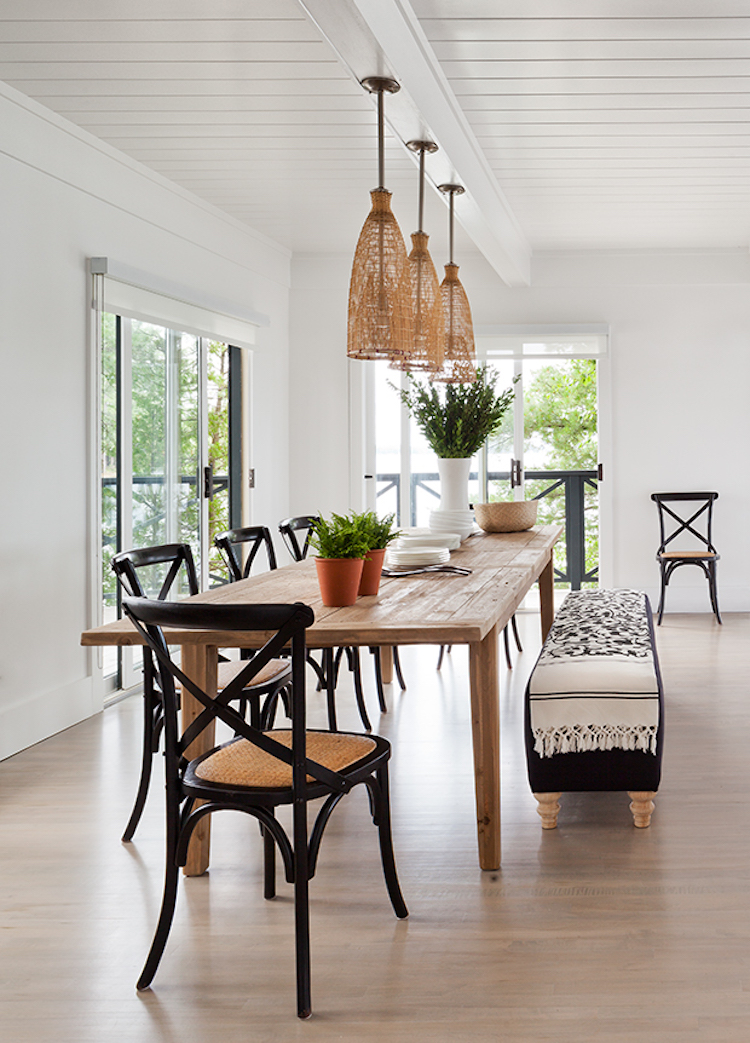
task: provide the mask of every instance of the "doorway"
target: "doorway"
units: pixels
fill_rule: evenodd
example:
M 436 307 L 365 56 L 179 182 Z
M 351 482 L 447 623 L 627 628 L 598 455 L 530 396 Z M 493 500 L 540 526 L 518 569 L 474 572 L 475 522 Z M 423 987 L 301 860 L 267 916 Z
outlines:
M 192 546 L 202 590 L 220 579 L 221 562 L 213 546 L 213 536 L 235 524 L 236 497 L 231 496 L 240 470 L 240 445 L 232 422 L 241 410 L 238 394 L 241 351 L 219 342 L 136 319 L 103 312 L 101 338 L 101 484 L 102 552 L 101 591 L 104 622 L 121 615 L 121 593 L 108 561 L 122 549 L 185 541 Z M 108 688 L 129 688 L 139 680 L 140 656 L 137 650 L 112 649 L 105 655 L 104 676 Z M 155 596 L 164 578 L 157 566 L 143 580 L 148 594 Z M 177 598 L 188 592 L 176 589 Z

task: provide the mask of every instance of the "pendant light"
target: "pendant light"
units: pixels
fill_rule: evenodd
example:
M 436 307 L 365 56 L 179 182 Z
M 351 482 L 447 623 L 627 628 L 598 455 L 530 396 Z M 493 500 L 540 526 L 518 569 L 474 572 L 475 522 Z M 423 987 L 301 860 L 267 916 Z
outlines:
M 352 358 L 363 359 L 397 358 L 404 356 L 411 350 L 413 342 L 412 298 L 409 269 L 403 237 L 390 205 L 391 194 L 384 186 L 384 92 L 394 93 L 401 89 L 396 81 L 385 77 L 369 77 L 362 81 L 362 87 L 378 96 L 378 159 L 379 187 L 371 192 L 372 209 L 364 224 L 356 247 L 350 283 L 348 318 L 347 355 Z
M 407 355 L 392 359 L 390 369 L 430 373 L 436 373 L 441 369 L 443 360 L 443 322 L 439 283 L 433 262 L 428 249 L 429 236 L 423 231 L 425 153 L 435 153 L 439 147 L 432 141 L 409 141 L 406 148 L 419 153 L 419 177 L 418 230 L 411 235 L 413 247 L 408 259 L 411 276 L 412 304 L 414 324 L 414 337 L 411 350 Z
M 440 287 L 444 325 L 444 358 L 442 370 L 431 379 L 448 383 L 472 383 L 476 378 L 476 366 L 473 327 L 469 302 L 458 276 L 459 267 L 454 262 L 454 195 L 464 193 L 464 187 L 454 184 L 438 185 L 440 191 L 449 195 L 449 262 L 445 267 L 445 277 Z

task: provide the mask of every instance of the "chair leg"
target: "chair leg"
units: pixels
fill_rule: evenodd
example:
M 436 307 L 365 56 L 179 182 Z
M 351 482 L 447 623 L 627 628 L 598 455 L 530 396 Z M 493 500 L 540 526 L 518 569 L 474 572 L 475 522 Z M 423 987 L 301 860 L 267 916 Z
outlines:
M 299 1018 L 305 1019 L 311 1016 L 311 981 L 309 919 L 309 879 L 307 825 L 306 820 L 307 806 L 303 803 L 294 805 L 293 825 L 295 928 L 296 975 L 297 987 L 297 1013 Z
M 393 662 L 396 675 L 401 691 L 406 690 L 406 685 L 401 668 L 399 652 L 397 645 L 392 647 Z
M 523 648 L 520 639 L 518 631 L 516 618 L 515 613 L 511 618 L 511 623 L 513 634 L 517 649 L 519 652 L 523 652 Z
M 261 827 L 261 832 L 263 837 L 264 857 L 264 898 L 269 900 L 276 898 L 275 875 L 275 841 L 271 832 L 263 827 Z
M 441 669 L 442 664 L 445 652 L 451 653 L 452 645 L 441 645 L 440 647 L 438 660 L 437 665 L 437 671 Z
M 661 571 L 660 578 L 661 582 L 659 603 L 657 611 L 657 625 L 661 625 L 663 615 L 665 600 L 665 595 L 667 582 L 666 578 L 664 565 L 660 565 Z
M 508 633 L 508 626 L 506 625 L 503 629 L 503 639 L 506 662 L 508 670 L 512 668 L 512 662 L 510 654 L 509 642 Z
M 371 731 L 372 727 L 368 716 L 362 687 L 361 668 L 359 650 L 356 646 L 347 650 L 347 652 L 353 676 L 356 701 L 362 723 L 366 731 Z
M 152 768 L 153 756 L 158 751 L 160 728 L 157 723 L 161 715 L 161 702 L 154 699 L 153 695 L 148 698 L 144 693 L 143 704 L 143 736 L 141 774 L 134 804 L 128 821 L 121 838 L 124 843 L 131 841 L 141 817 L 144 807 L 149 788 Z
M 709 564 L 708 580 L 709 578 L 709 591 L 712 608 L 718 623 L 721 624 L 722 620 L 719 612 L 718 601 L 716 577 L 716 566 L 714 561 Z
M 332 731 L 337 731 L 337 726 L 335 700 L 335 684 L 336 680 L 334 666 L 334 649 L 323 649 L 323 671 L 326 683 L 326 691 L 329 729 Z
M 393 848 L 390 815 L 390 804 L 388 770 L 387 764 L 377 771 L 378 792 L 376 807 L 376 823 L 378 830 L 381 857 L 385 880 L 389 896 L 396 916 L 401 920 L 409 916 L 401 890 L 397 873 Z
M 380 650 L 379 646 L 373 646 L 370 650 L 373 656 L 376 683 L 376 687 L 380 709 L 382 713 L 387 712 L 387 705 L 385 697 L 382 673 Z
M 152 981 L 164 951 L 170 930 L 175 910 L 180 869 L 175 860 L 174 850 L 170 850 L 168 846 L 165 874 L 164 891 L 160 915 L 149 954 L 136 986 L 139 991 L 148 988 Z

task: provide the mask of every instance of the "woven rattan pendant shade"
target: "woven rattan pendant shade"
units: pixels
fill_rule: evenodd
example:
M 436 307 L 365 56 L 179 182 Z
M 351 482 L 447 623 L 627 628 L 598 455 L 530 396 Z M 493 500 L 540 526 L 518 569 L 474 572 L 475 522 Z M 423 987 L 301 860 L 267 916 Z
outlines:
M 362 81 L 363 88 L 378 95 L 378 165 L 379 187 L 371 192 L 372 208 L 361 231 L 355 252 L 350 283 L 348 319 L 347 353 L 349 357 L 364 360 L 403 358 L 410 351 L 413 339 L 412 296 L 409 267 L 403 237 L 390 205 L 391 195 L 384 186 L 384 93 L 396 93 L 400 89 L 397 81 L 382 77 L 370 77 Z
M 463 187 L 455 185 L 441 185 L 439 190 L 450 193 L 450 251 L 450 261 L 445 266 L 445 277 L 440 287 L 440 296 L 442 305 L 444 329 L 443 335 L 444 357 L 442 368 L 432 379 L 447 383 L 472 383 L 476 378 L 476 360 L 472 316 L 467 295 L 458 277 L 459 267 L 453 262 L 453 239 L 454 219 L 453 200 L 456 193 L 463 193 Z
M 350 283 L 348 318 L 348 357 L 360 359 L 400 358 L 408 353 L 413 341 L 412 293 L 408 259 L 400 229 L 390 207 L 391 193 L 381 187 L 371 192 L 372 208 L 361 231 L 355 252 Z
M 437 152 L 437 145 L 429 141 L 411 141 L 406 144 L 409 149 L 420 154 L 418 223 L 418 231 L 411 234 L 412 250 L 409 256 L 414 327 L 413 340 L 409 353 L 392 361 L 389 368 L 393 369 L 433 374 L 441 369 L 443 358 L 443 318 L 438 279 L 428 247 L 429 236 L 423 231 L 425 161 L 425 152 Z
M 444 357 L 442 368 L 435 376 L 435 380 L 448 383 L 470 383 L 476 379 L 476 367 L 473 328 L 470 306 L 466 293 L 458 277 L 459 266 L 453 263 L 445 264 L 445 277 L 440 287 L 440 296 L 442 307 L 444 327 L 443 335 Z

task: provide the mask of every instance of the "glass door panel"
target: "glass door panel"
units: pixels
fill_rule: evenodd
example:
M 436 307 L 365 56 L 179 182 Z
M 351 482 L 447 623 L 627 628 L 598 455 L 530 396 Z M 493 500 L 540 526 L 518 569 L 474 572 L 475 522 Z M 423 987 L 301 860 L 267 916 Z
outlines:
M 505 414 L 498 430 L 488 439 L 486 448 L 487 484 L 487 501 L 509 501 L 515 498 L 523 499 L 523 461 L 522 442 L 518 435 L 522 432 L 523 395 L 520 380 L 515 386 L 515 395 L 513 405 Z M 510 360 L 492 361 L 488 369 L 490 373 L 496 374 L 495 393 L 499 394 L 512 385 L 514 380 L 521 372 L 520 365 Z M 516 472 L 521 477 L 521 485 L 514 489 L 511 483 L 511 474 L 514 461 L 518 461 Z M 517 422 L 520 415 L 521 425 Z
M 206 586 L 219 564 L 210 557 L 214 534 L 229 527 L 230 479 L 229 456 L 229 375 L 230 351 L 226 346 L 151 323 L 105 314 L 102 319 L 101 401 L 102 593 L 105 622 L 121 612 L 121 595 L 108 561 L 118 550 L 185 541 L 192 547 L 201 586 Z M 139 651 L 115 648 L 105 656 L 105 676 L 117 676 L 120 687 L 129 687 L 138 681 Z M 166 574 L 166 565 L 138 571 L 147 596 L 156 597 Z M 182 573 L 173 596 L 180 598 L 189 593 Z
M 596 477 L 598 462 L 597 382 L 596 359 L 540 359 L 524 361 L 524 454 L 527 473 L 543 473 L 529 479 L 526 486 L 526 498 L 541 497 L 538 518 L 540 524 L 560 524 L 566 526 L 566 532 L 555 547 L 555 568 L 564 573 L 570 561 L 569 538 L 579 544 L 575 553 L 580 559 L 584 573 L 595 573 L 598 563 L 599 522 L 598 491 Z

